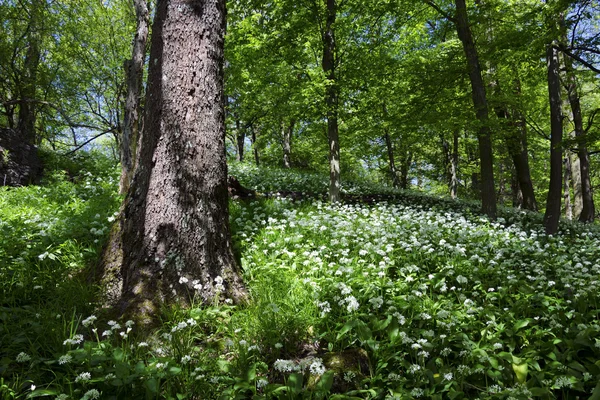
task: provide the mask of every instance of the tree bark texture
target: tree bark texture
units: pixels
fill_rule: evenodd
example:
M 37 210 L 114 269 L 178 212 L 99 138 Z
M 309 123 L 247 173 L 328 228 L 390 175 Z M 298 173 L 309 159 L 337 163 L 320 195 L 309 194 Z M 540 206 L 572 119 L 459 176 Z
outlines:
M 340 200 L 341 181 L 340 164 L 340 150 L 338 124 L 338 88 L 336 80 L 335 65 L 336 44 L 334 27 L 337 13 L 335 0 L 324 0 L 327 12 L 325 29 L 322 33 L 323 50 L 322 67 L 327 80 L 326 87 L 325 101 L 327 109 L 328 137 L 329 149 L 329 163 L 330 175 L 329 198 L 330 202 L 334 203 Z
M 145 0 L 134 0 L 134 7 L 136 12 L 137 24 L 135 36 L 133 42 L 132 58 L 125 61 L 125 71 L 127 86 L 127 90 L 124 115 L 120 154 L 122 170 L 120 181 L 120 193 L 125 194 L 128 190 L 133 174 L 137 149 L 137 142 L 139 137 L 140 105 L 142 94 L 142 89 L 143 71 L 146 54 L 146 46 L 149 30 L 149 11 Z
M 240 300 L 245 298 L 245 291 L 232 249 L 229 229 L 223 82 L 223 52 L 225 25 L 225 0 L 190 1 L 186 0 L 158 0 L 152 35 L 146 108 L 138 165 L 125 201 L 122 223 L 123 263 L 122 268 L 123 282 L 121 310 L 127 314 L 150 319 L 162 304 L 172 302 L 187 304 L 192 297 L 210 303 L 214 298 Z
M 550 161 L 550 181 L 545 214 L 544 219 L 545 229 L 547 234 L 555 234 L 558 230 L 559 221 L 561 210 L 562 174 L 562 137 L 563 133 L 562 118 L 562 110 L 560 90 L 558 49 L 553 45 L 548 45 L 546 50 L 547 70 L 548 87 L 551 119 L 551 138 Z
M 411 151 L 405 150 L 403 156 L 401 160 L 400 171 L 400 188 L 405 190 L 408 189 L 409 183 L 408 175 L 411 163 L 412 163 L 412 155 Z
M 456 10 L 456 16 L 455 20 L 459 39 L 461 40 L 467 61 L 468 69 L 472 90 L 472 98 L 476 116 L 479 122 L 478 135 L 481 181 L 481 189 L 482 211 L 492 219 L 495 219 L 497 210 L 495 188 L 493 170 L 493 154 L 491 138 L 491 133 L 489 125 L 489 114 L 486 94 L 477 52 L 470 29 L 465 0 L 455 0 Z

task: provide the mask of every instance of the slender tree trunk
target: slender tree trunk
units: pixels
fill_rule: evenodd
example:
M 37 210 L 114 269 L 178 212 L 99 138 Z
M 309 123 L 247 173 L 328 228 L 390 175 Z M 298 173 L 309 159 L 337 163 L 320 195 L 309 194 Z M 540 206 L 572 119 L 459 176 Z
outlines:
M 562 118 L 562 113 L 559 74 L 559 60 L 557 47 L 552 44 L 547 46 L 547 52 L 546 57 L 547 61 L 548 85 L 551 119 L 551 139 L 550 162 L 550 181 L 545 214 L 544 219 L 546 234 L 555 234 L 558 230 L 561 207 L 562 165 L 562 137 L 563 133 Z
M 581 173 L 580 160 L 577 154 L 570 153 L 565 156 L 569 158 L 570 168 L 569 172 L 573 191 L 573 202 L 572 200 L 573 214 L 576 220 L 579 218 L 582 212 L 583 208 L 582 181 Z
M 340 169 L 340 150 L 338 124 L 338 88 L 336 80 L 336 44 L 334 28 L 337 14 L 335 0 L 324 0 L 327 11 L 325 30 L 322 34 L 323 48 L 322 68 L 325 74 L 327 80 L 326 87 L 325 101 L 327 108 L 329 155 L 330 183 L 329 190 L 329 201 L 333 203 L 340 201 L 341 178 Z
M 191 297 L 210 303 L 216 298 L 240 300 L 246 297 L 231 243 L 229 226 L 223 83 L 223 50 L 225 26 L 225 0 L 208 0 L 200 2 L 161 0 L 157 6 L 152 38 L 145 119 L 138 164 L 125 202 L 122 224 L 123 260 L 123 286 L 120 306 L 123 312 L 146 321 L 156 317 L 161 305 L 168 302 L 189 303 Z
M 513 173 L 511 181 L 512 201 L 512 206 L 515 208 L 522 208 L 523 204 L 523 197 L 521 189 L 519 183 L 518 178 L 516 174 L 516 170 L 513 170 Z
M 132 58 L 125 61 L 125 73 L 127 84 L 127 90 L 120 152 L 120 156 L 122 169 L 120 181 L 120 193 L 123 194 L 127 192 L 129 188 L 135 166 L 135 162 L 140 128 L 139 124 L 140 118 L 140 105 L 142 94 L 142 89 L 143 71 L 146 54 L 146 46 L 149 30 L 149 11 L 145 0 L 134 0 L 134 4 L 137 20 L 137 27 L 133 43 Z
M 408 174 L 412 160 L 412 153 L 407 150 L 403 154 L 401 161 L 400 172 L 400 188 L 405 190 L 408 189 L 409 183 Z
M 398 188 L 400 187 L 400 183 L 395 163 L 394 152 L 392 141 L 388 131 L 386 128 L 385 132 L 384 139 L 386 143 L 390 173 L 392 179 L 393 187 Z
M 571 176 L 571 161 L 569 155 L 566 155 L 564 159 L 565 168 L 563 186 L 563 198 L 565 206 L 565 217 L 568 221 L 573 219 L 573 209 L 571 203 L 570 189 L 569 180 Z
M 451 177 L 450 184 L 450 195 L 452 199 L 456 199 L 458 196 L 458 187 L 459 183 L 458 178 L 458 170 L 459 154 L 458 150 L 459 142 L 459 130 L 454 128 L 453 135 L 453 147 L 450 168 L 450 173 Z
M 257 144 L 257 138 L 256 131 L 253 125 L 250 126 L 251 132 L 251 138 L 254 157 L 254 158 L 256 166 L 260 166 L 260 161 L 259 152 Z
M 236 159 L 238 162 L 242 162 L 244 158 L 245 131 L 245 129 L 241 127 L 241 123 L 240 123 L 239 119 L 236 119 L 236 135 L 235 133 L 236 141 Z
M 564 55 L 564 58 L 567 92 L 573 119 L 574 129 L 575 136 L 577 140 L 577 154 L 579 161 L 579 169 L 578 169 L 581 192 L 581 212 L 574 215 L 579 215 L 579 221 L 584 223 L 593 222 L 595 215 L 595 207 L 591 187 L 589 156 L 586 143 L 586 134 L 583 125 L 581 108 L 579 96 L 577 88 L 577 81 L 574 72 L 571 59 Z M 575 164 L 572 169 L 575 170 Z
M 288 169 L 291 168 L 291 141 L 295 124 L 295 119 L 291 119 L 290 123 L 286 127 L 282 122 L 282 134 L 283 160 L 284 168 Z
M 474 43 L 469 25 L 465 0 L 455 0 L 456 8 L 456 25 L 459 38 L 461 40 L 467 61 L 469 74 L 472 90 L 472 98 L 477 118 L 479 122 L 478 135 L 481 181 L 482 212 L 489 216 L 493 220 L 496 216 L 497 209 L 493 169 L 493 155 L 491 137 L 491 133 L 489 125 L 489 114 L 484 83 L 482 77 L 477 51 Z

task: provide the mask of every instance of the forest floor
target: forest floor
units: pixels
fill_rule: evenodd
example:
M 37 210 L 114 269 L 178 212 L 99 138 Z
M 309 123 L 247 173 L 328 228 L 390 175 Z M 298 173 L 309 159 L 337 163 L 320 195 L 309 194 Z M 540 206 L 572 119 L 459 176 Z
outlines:
M 583 225 L 562 221 L 559 235 L 545 236 L 541 215 L 502 207 L 496 222 L 479 215 L 477 202 L 456 201 L 360 182 L 344 183 L 346 201 L 334 206 L 323 201 L 327 176 L 234 164 L 229 169 L 244 188 L 252 188 L 258 196 L 230 201 L 230 222 L 252 301 L 243 307 L 226 304 L 164 310 L 162 326 L 152 332 L 138 332 L 130 321 L 104 321 L 97 304 L 99 289 L 91 286 L 79 273 L 97 261 L 121 201 L 116 192 L 118 172 L 104 164 L 91 163 L 79 171 L 75 183 L 56 173 L 42 185 L 0 190 L 0 284 L 2 288 L 0 303 L 0 393 L 3 399 L 44 397 L 67 399 L 179 398 L 280 398 L 459 399 L 600 398 L 600 230 L 597 225 Z

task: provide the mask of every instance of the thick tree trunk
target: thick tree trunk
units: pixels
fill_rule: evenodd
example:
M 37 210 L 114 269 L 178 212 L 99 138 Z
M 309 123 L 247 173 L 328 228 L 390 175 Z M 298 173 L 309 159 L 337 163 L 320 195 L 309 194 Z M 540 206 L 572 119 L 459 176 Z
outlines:
M 225 132 L 223 86 L 223 49 L 225 26 L 225 0 L 195 2 L 162 0 L 158 2 L 152 37 L 145 120 L 138 163 L 125 203 L 122 224 L 123 262 L 122 266 L 123 284 L 120 304 L 122 312 L 147 321 L 156 316 L 162 304 L 172 302 L 188 304 L 192 297 L 210 303 L 216 298 L 238 300 L 245 298 L 245 291 L 231 245 L 228 216 L 227 170 L 225 154 Z
M 384 138 L 386 145 L 388 156 L 388 160 L 390 171 L 390 175 L 392 179 L 393 187 L 398 189 L 400 186 L 400 182 L 397 171 L 395 163 L 394 152 L 392 141 L 388 131 L 387 132 L 387 128 L 385 133 Z
M 455 0 L 456 8 L 456 24 L 458 36 L 462 43 L 467 61 L 469 74 L 472 90 L 472 98 L 477 118 L 479 122 L 478 135 L 481 181 L 481 189 L 482 211 L 492 219 L 496 217 L 497 208 L 493 170 L 493 155 L 491 137 L 491 133 L 489 125 L 489 114 L 484 83 L 482 77 L 478 56 L 469 25 L 465 0 Z
M 336 7 L 335 0 L 324 0 L 327 11 L 325 30 L 322 34 L 323 48 L 322 68 L 325 74 L 327 80 L 326 87 L 325 101 L 327 109 L 329 155 L 330 182 L 329 191 L 329 201 L 333 203 L 340 201 L 341 180 L 340 165 L 340 150 L 338 124 L 338 90 L 335 71 L 335 63 L 336 45 L 334 27 L 336 19 Z
M 35 102 L 37 82 L 37 73 L 41 58 L 40 49 L 41 41 L 40 24 L 42 23 L 41 8 L 41 2 L 33 1 L 29 13 L 30 17 L 29 22 L 27 38 L 27 51 L 25 57 L 19 90 L 19 107 L 17 123 L 17 130 L 26 143 L 33 145 L 38 144 L 35 128 L 36 120 L 36 107 Z
M 282 122 L 282 138 L 283 156 L 283 160 L 284 168 L 288 169 L 291 168 L 291 141 L 295 124 L 295 120 L 291 118 L 290 124 L 286 126 Z
M 561 207 L 562 175 L 562 138 L 563 132 L 561 99 L 560 90 L 558 49 L 553 45 L 548 45 L 546 57 L 547 61 L 548 85 L 551 119 L 551 139 L 550 162 L 550 181 L 545 214 L 544 219 L 546 234 L 555 234 L 558 230 Z
M 140 118 L 140 105 L 142 94 L 142 89 L 143 71 L 146 54 L 146 46 L 149 29 L 149 11 L 145 0 L 134 0 L 134 4 L 137 20 L 137 27 L 133 43 L 132 58 L 125 61 L 125 73 L 127 85 L 127 90 L 121 142 L 120 155 L 122 169 L 120 181 L 120 193 L 123 194 L 127 192 L 132 178 L 134 169 L 140 128 L 139 124 Z
M 573 208 L 571 204 L 570 186 L 569 181 L 571 177 L 571 161 L 569 156 L 567 155 L 564 159 L 565 168 L 563 184 L 563 197 L 565 208 L 565 217 L 568 221 L 573 219 Z

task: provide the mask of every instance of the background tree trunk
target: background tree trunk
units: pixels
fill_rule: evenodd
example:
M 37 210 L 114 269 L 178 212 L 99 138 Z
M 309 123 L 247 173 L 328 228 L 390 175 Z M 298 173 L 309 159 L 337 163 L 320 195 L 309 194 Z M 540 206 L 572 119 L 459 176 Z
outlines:
M 295 124 L 295 120 L 293 118 L 287 126 L 283 125 L 282 133 L 283 139 L 282 145 L 283 149 L 283 160 L 284 168 L 288 169 L 291 168 L 291 141 Z
M 193 295 L 207 303 L 218 297 L 239 300 L 246 296 L 232 248 L 229 229 L 223 83 L 223 50 L 225 26 L 225 0 L 208 0 L 201 2 L 164 1 L 158 2 L 153 29 L 145 120 L 138 166 L 125 201 L 122 223 L 123 261 L 123 289 L 120 310 L 146 320 L 156 316 L 161 304 L 168 302 L 188 303 Z
M 481 179 L 481 189 L 482 211 L 492 219 L 496 217 L 497 210 L 495 188 L 493 172 L 493 155 L 491 139 L 491 133 L 489 125 L 489 114 L 484 83 L 483 82 L 479 60 L 469 25 L 465 0 L 455 0 L 456 10 L 456 24 L 458 36 L 462 43 L 467 61 L 469 74 L 472 90 L 472 98 L 477 118 L 480 124 L 478 130 L 478 137 Z
M 236 124 L 236 132 L 235 136 L 236 142 L 236 159 L 238 162 L 242 162 L 244 158 L 245 131 L 245 130 L 241 125 L 241 121 L 237 118 L 235 122 Z
M 392 179 L 393 187 L 396 188 L 400 187 L 400 183 L 395 163 L 394 153 L 392 141 L 388 131 L 386 130 L 384 137 L 386 144 L 387 151 L 388 155 L 388 160 L 390 171 L 390 175 Z
M 133 174 L 137 149 L 137 143 L 139 136 L 140 105 L 142 94 L 142 89 L 143 71 L 146 54 L 146 46 L 149 30 L 149 11 L 145 0 L 134 0 L 137 22 L 137 27 L 133 43 L 132 58 L 125 61 L 125 72 L 127 87 L 127 91 L 123 124 L 120 153 L 121 163 L 122 169 L 120 181 L 120 193 L 123 194 L 128 191 Z
M 550 181 L 545 214 L 544 219 L 545 229 L 547 234 L 555 234 L 558 230 L 559 221 L 561 210 L 562 172 L 562 138 L 563 132 L 561 98 L 560 91 L 558 50 L 554 44 L 550 44 L 547 48 L 546 60 L 547 58 L 548 86 L 551 120 L 551 138 L 550 161 Z
M 327 79 L 325 101 L 327 109 L 328 132 L 329 154 L 330 184 L 329 189 L 329 199 L 332 203 L 340 201 L 341 178 L 340 161 L 340 150 L 338 124 L 338 90 L 335 71 L 335 62 L 336 44 L 334 27 L 336 19 L 336 9 L 335 0 L 324 0 L 327 12 L 325 28 L 324 32 L 322 33 L 323 49 L 322 68 Z
M 571 161 L 569 156 L 567 155 L 564 159 L 565 168 L 563 184 L 563 197 L 565 208 L 565 217 L 568 221 L 573 219 L 573 208 L 571 204 L 570 186 L 569 182 L 571 178 Z

